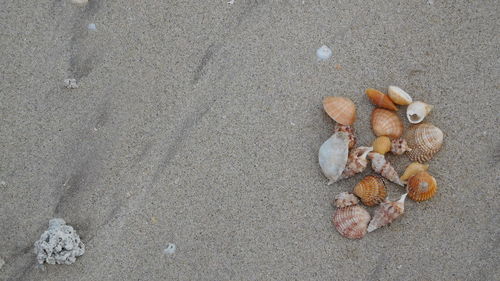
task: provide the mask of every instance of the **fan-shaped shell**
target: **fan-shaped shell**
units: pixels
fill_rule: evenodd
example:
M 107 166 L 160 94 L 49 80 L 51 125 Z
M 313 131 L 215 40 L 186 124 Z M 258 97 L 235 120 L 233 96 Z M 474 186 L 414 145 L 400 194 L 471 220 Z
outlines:
M 385 202 L 381 203 L 379 207 L 375 210 L 373 218 L 369 224 L 367 231 L 371 232 L 379 228 L 391 223 L 400 216 L 404 213 L 404 201 L 407 194 L 403 194 L 399 200 L 394 202 L 386 200 Z
M 354 148 L 357 142 L 357 139 L 355 135 L 354 129 L 352 126 L 348 125 L 344 125 L 337 123 L 336 123 L 334 131 L 334 133 L 337 132 L 344 132 L 348 134 L 349 142 L 349 146 L 348 144 L 349 149 L 350 149 Z
M 359 197 L 363 203 L 367 206 L 373 206 L 379 204 L 384 201 L 387 196 L 385 185 L 383 181 L 380 177 L 373 175 L 368 175 L 361 180 L 354 188 L 354 194 Z
M 399 116 L 394 112 L 379 108 L 377 108 L 372 111 L 371 120 L 372 128 L 376 136 L 387 136 L 392 139 L 400 137 L 403 133 L 403 124 Z
M 414 163 L 409 164 L 402 176 L 400 177 L 401 181 L 406 181 L 411 177 L 422 171 L 427 171 L 429 166 L 428 164 L 423 164 L 416 162 L 412 162 Z
M 429 123 L 421 123 L 423 124 L 414 125 L 410 126 L 405 136 L 405 138 L 411 151 L 406 152 L 411 161 L 417 161 L 421 163 L 428 161 L 439 151 L 442 145 L 443 141 L 443 133 L 440 129 L 433 125 Z
M 411 103 L 412 99 L 410 95 L 400 88 L 395 86 L 389 86 L 388 91 L 388 95 L 392 101 L 396 104 L 401 105 L 407 105 Z
M 422 171 L 413 176 L 409 178 L 407 188 L 408 186 L 408 196 L 412 199 L 416 201 L 424 201 L 429 199 L 433 197 L 437 191 L 437 183 L 434 177 L 425 171 Z
M 410 123 L 415 124 L 422 122 L 425 117 L 429 114 L 433 107 L 434 106 L 419 101 L 415 101 L 410 104 L 407 108 L 407 113 L 406 111 L 407 118 Z
M 319 152 L 319 163 L 322 170 L 324 174 L 329 180 L 328 184 L 331 184 L 339 179 L 341 175 L 345 168 L 347 162 L 348 156 L 348 144 L 349 140 L 347 134 L 343 132 L 337 132 L 321 145 Z
M 379 153 L 383 155 L 389 151 L 391 150 L 391 140 L 386 136 L 380 136 L 376 138 L 372 145 L 373 149 L 373 151 Z
M 372 103 L 380 107 L 395 111 L 399 109 L 396 106 L 389 97 L 383 93 L 375 89 L 370 88 L 365 91 L 366 94 L 369 98 Z
M 356 108 L 354 103 L 350 99 L 345 97 L 330 96 L 323 99 L 323 106 L 326 113 L 334 120 L 339 123 L 343 125 L 351 125 L 355 122 L 356 118 Z
M 358 205 L 342 208 L 338 208 L 335 212 L 333 218 L 333 223 L 338 232 L 342 235 L 347 238 L 354 239 L 359 239 L 363 237 L 367 232 L 367 227 L 370 220 L 370 214 L 362 207 Z
M 335 206 L 338 208 L 342 208 L 351 206 L 356 205 L 359 203 L 359 199 L 353 194 L 348 192 L 342 192 L 335 197 Z

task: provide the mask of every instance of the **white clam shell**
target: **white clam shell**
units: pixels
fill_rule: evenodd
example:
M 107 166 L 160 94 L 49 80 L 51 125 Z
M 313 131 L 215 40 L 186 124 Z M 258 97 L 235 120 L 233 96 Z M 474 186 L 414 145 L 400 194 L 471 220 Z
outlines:
M 410 123 L 415 124 L 422 122 L 424 119 L 429 113 L 432 110 L 433 106 L 419 101 L 415 101 L 409 105 L 406 112 L 407 118 Z
M 341 132 L 336 132 L 326 141 L 322 144 L 319 150 L 319 163 L 322 170 L 324 174 L 329 180 L 328 185 L 332 184 L 339 179 L 341 175 L 345 168 L 347 162 L 348 156 L 348 150 L 349 138 L 347 133 Z
M 317 49 L 316 53 L 317 59 L 321 61 L 329 59 L 332 55 L 332 50 L 328 47 L 325 45 L 324 45 Z

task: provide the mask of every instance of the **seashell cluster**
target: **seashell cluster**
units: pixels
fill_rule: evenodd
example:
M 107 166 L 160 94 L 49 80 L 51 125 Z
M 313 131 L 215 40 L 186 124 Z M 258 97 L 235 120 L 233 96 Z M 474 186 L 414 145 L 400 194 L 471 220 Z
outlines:
M 371 125 L 373 132 L 376 137 L 370 146 L 357 146 L 357 139 L 353 125 L 356 120 L 356 106 L 349 98 L 336 96 L 324 97 L 323 104 L 324 111 L 336 122 L 333 135 L 320 146 L 319 153 L 319 163 L 329 185 L 342 179 L 353 177 L 363 172 L 370 161 L 372 170 L 379 175 L 365 175 L 354 187 L 352 193 L 343 192 L 336 196 L 334 204 L 337 208 L 333 216 L 333 223 L 338 232 L 345 237 L 352 239 L 358 239 L 370 232 L 392 223 L 404 213 L 404 204 L 406 197 L 418 202 L 430 199 L 437 193 L 437 181 L 428 171 L 430 165 L 425 163 L 433 158 L 442 147 L 444 136 L 443 132 L 431 123 L 422 123 L 434 107 L 421 101 L 414 101 L 408 93 L 396 86 L 389 86 L 387 95 L 380 91 L 370 88 L 365 91 L 366 97 L 376 106 L 371 113 Z M 395 184 L 406 187 L 406 193 L 397 201 L 388 200 L 388 187 L 383 178 Z M 400 178 L 394 166 L 388 160 L 392 157 L 405 154 L 411 161 Z M 403 122 L 398 113 L 398 109 L 396 105 L 407 106 L 406 114 L 410 127 L 405 131 Z M 366 206 L 370 207 L 380 205 L 374 210 L 372 219 L 366 209 L 359 205 L 359 201 Z

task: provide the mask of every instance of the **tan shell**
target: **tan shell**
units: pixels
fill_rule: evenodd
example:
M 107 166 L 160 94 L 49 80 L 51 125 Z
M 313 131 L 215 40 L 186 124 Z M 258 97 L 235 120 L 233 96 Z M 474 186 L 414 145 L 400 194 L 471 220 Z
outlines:
M 419 101 L 415 101 L 410 104 L 407 108 L 406 114 L 407 118 L 410 123 L 415 124 L 422 122 L 424 118 L 428 115 L 433 108 L 433 106 Z
M 373 151 L 379 153 L 383 155 L 389 151 L 391 150 L 391 140 L 386 136 L 380 136 L 376 138 L 372 145 L 373 147 Z
M 339 208 L 349 207 L 350 206 L 357 205 L 359 202 L 358 198 L 353 194 L 348 192 L 342 192 L 335 197 L 335 201 L 334 202 L 336 207 Z
M 367 231 L 371 232 L 379 228 L 391 223 L 400 216 L 404 213 L 404 201 L 407 194 L 403 194 L 399 200 L 394 202 L 386 200 L 385 202 L 381 203 L 379 207 L 375 210 L 373 218 L 369 224 Z
M 343 125 L 351 125 L 355 122 L 356 118 L 356 109 L 355 105 L 349 98 L 343 97 L 338 97 L 330 96 L 323 99 L 323 106 L 326 113 L 334 120 L 339 123 Z
M 410 95 L 400 88 L 395 86 L 389 86 L 388 91 L 388 95 L 392 101 L 396 104 L 401 105 L 409 105 L 412 101 L 412 99 Z
M 433 125 L 429 123 L 421 123 L 423 124 L 414 125 L 410 126 L 405 136 L 405 138 L 411 150 L 407 154 L 411 161 L 417 161 L 421 163 L 428 161 L 439 151 L 442 145 L 443 141 L 443 133 L 440 129 Z
M 399 116 L 395 112 L 379 108 L 373 110 L 371 117 L 371 123 L 373 131 L 376 136 L 387 136 L 392 139 L 400 137 L 403 133 L 403 124 Z
M 402 182 L 406 181 L 411 177 L 415 175 L 420 172 L 428 170 L 429 164 L 423 164 L 416 162 L 412 162 L 414 163 L 409 164 L 402 176 L 400 178 Z
M 408 197 L 416 201 L 424 201 L 429 199 L 433 197 L 437 191 L 437 183 L 434 177 L 425 171 L 422 171 L 413 176 L 409 178 L 407 186 L 408 190 Z
M 337 132 L 344 132 L 348 134 L 349 142 L 349 149 L 350 149 L 354 148 L 357 142 L 357 139 L 355 135 L 354 129 L 352 126 L 348 125 L 344 125 L 337 123 L 336 123 L 334 131 L 334 133 Z
M 363 203 L 367 206 L 373 206 L 379 204 L 384 201 L 387 196 L 385 185 L 383 181 L 380 177 L 373 175 L 368 175 L 361 180 L 354 188 L 353 193 L 360 198 Z
M 368 157 L 371 161 L 371 166 L 374 171 L 392 182 L 393 182 L 399 185 L 404 186 L 403 182 L 400 179 L 397 173 L 391 164 L 385 159 L 384 155 L 378 153 L 372 152 L 368 154 Z
M 367 156 L 373 149 L 372 147 L 359 147 L 352 150 L 349 154 L 346 166 L 340 178 L 348 178 L 354 175 L 363 171 L 366 167 L 368 163 Z
M 404 152 L 412 150 L 408 147 L 406 140 L 402 138 L 396 138 L 398 139 L 393 139 L 391 142 L 391 153 L 395 154 L 396 155 L 402 155 Z
M 383 93 L 375 89 L 370 88 L 365 91 L 366 94 L 369 98 L 372 103 L 380 107 L 395 111 L 399 110 L 389 97 Z
M 354 239 L 359 239 L 365 236 L 367 232 L 367 227 L 370 220 L 370 214 L 362 207 L 358 205 L 342 208 L 338 208 L 335 212 L 333 218 L 333 223 L 338 232 L 342 235 L 347 238 Z

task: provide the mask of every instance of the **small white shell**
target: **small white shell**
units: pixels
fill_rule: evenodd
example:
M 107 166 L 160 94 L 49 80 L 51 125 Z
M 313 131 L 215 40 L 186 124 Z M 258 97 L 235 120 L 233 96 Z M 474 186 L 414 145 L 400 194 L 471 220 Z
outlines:
M 84 5 L 88 3 L 88 0 L 71 0 L 72 3 L 83 6 Z
M 408 119 L 410 123 L 415 124 L 422 122 L 423 120 L 429 113 L 432 110 L 433 106 L 419 101 L 415 101 L 408 106 L 406 114 Z
M 412 103 L 412 99 L 410 95 L 400 88 L 395 86 L 389 86 L 388 91 L 388 95 L 393 102 L 399 105 L 408 105 Z
M 337 181 L 340 177 L 345 168 L 347 162 L 348 156 L 348 150 L 349 138 L 347 133 L 343 132 L 336 132 L 326 141 L 322 144 L 319 150 L 319 163 L 322 170 L 324 174 L 329 180 L 328 185 L 329 185 Z
M 332 50 L 325 45 L 324 45 L 317 49 L 316 53 L 317 59 L 321 61 L 329 59 L 332 55 Z

